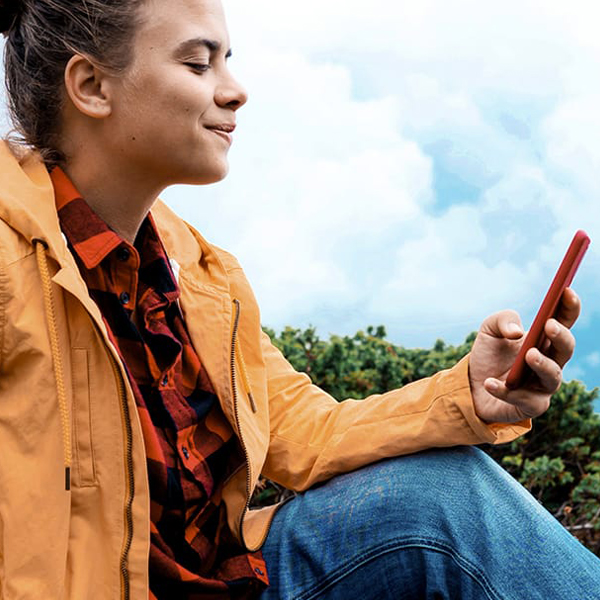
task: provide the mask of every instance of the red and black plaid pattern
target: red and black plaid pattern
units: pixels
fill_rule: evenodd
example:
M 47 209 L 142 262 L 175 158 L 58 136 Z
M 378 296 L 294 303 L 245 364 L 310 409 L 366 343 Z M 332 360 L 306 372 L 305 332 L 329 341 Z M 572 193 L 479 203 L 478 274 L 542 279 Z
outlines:
M 83 200 L 63 171 L 56 167 L 51 173 L 61 228 L 76 259 L 91 296 L 99 307 L 112 339 L 125 365 L 135 397 L 145 442 L 150 487 L 151 507 L 150 598 L 158 600 L 256 598 L 268 583 L 265 564 L 260 553 L 248 553 L 235 541 L 226 523 L 226 510 L 221 498 L 223 482 L 243 465 L 243 454 L 238 440 L 223 413 L 211 384 L 191 344 L 178 304 L 179 290 L 151 216 L 144 220 L 133 246 L 122 239 Z

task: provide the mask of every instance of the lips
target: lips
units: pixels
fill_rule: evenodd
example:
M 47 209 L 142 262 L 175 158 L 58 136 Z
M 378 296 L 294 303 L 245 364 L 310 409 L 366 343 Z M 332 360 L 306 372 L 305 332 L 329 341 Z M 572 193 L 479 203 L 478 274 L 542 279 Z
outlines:
M 224 139 L 230 144 L 232 143 L 232 134 L 236 127 L 235 124 L 224 123 L 208 126 L 204 126 L 208 129 L 218 135 Z

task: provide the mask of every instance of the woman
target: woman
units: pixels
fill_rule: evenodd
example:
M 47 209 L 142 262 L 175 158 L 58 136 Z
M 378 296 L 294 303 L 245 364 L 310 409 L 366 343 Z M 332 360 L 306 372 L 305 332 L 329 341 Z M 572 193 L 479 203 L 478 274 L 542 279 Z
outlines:
M 532 349 L 527 360 L 537 376 L 536 384 L 508 393 L 502 381 L 522 341 L 519 317 L 507 310 L 485 320 L 471 355 L 449 371 L 380 397 L 337 403 L 291 368 L 262 332 L 253 295 L 235 258 L 212 246 L 156 199 L 164 188 L 175 183 L 207 184 L 224 178 L 236 115 L 247 96 L 228 71 L 229 41 L 220 0 L 27 0 L 1 3 L 0 22 L 7 37 L 5 63 L 11 113 L 26 148 L 4 143 L 0 149 L 0 448 L 0 598 L 12 599 L 352 598 L 598 598 L 599 563 L 482 453 L 464 448 L 406 456 L 344 474 L 379 460 L 437 447 L 508 441 L 528 430 L 530 418 L 542 413 L 560 382 L 561 368 L 573 352 L 574 339 L 568 329 L 577 318 L 580 302 L 572 291 L 564 295 L 561 317 L 545 326 L 553 347 L 548 357 Z M 260 473 L 297 491 L 312 489 L 281 508 L 248 511 L 248 502 Z

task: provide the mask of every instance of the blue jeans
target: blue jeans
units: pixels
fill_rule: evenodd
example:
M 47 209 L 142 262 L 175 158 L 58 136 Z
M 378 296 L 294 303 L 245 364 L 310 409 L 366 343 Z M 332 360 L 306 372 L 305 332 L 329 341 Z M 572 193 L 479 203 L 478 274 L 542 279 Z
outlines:
M 600 600 L 600 561 L 573 537 L 521 486 L 483 452 L 475 448 L 456 448 L 433 451 L 387 460 L 333 479 L 300 495 L 281 508 L 274 521 L 263 550 L 272 584 L 261 596 L 261 600 L 285 599 L 377 600 L 474 599 L 499 600 Z

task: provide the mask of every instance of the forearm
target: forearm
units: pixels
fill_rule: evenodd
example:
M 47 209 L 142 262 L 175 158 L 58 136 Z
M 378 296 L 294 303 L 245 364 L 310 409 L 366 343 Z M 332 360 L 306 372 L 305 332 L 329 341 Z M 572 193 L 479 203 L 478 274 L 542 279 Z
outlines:
M 267 476 L 295 489 L 304 489 L 318 482 L 386 457 L 417 452 L 427 448 L 485 443 L 501 443 L 509 441 L 526 432 L 530 426 L 529 422 L 508 425 L 486 424 L 477 417 L 473 407 L 468 378 L 468 358 L 464 359 L 453 368 L 388 393 L 369 397 L 363 400 L 347 400 L 339 403 L 310 383 L 306 377 L 296 373 L 286 364 L 279 364 L 283 359 L 269 352 L 270 359 L 278 363 L 271 402 L 271 443 L 264 471 Z

